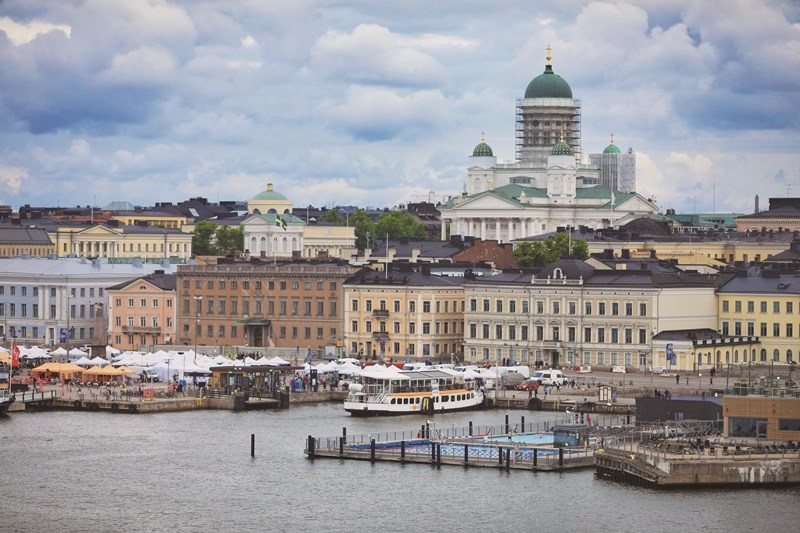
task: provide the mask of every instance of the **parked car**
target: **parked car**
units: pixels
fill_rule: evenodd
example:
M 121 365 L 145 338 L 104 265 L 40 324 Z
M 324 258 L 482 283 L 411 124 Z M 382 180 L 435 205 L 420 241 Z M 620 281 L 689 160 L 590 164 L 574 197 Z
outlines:
M 525 391 L 532 391 L 538 389 L 539 385 L 539 380 L 529 379 L 524 381 L 516 386 L 516 390 Z
M 561 370 L 551 369 L 546 370 L 542 370 L 534 372 L 530 379 L 538 381 L 540 385 L 545 385 L 550 386 L 558 384 L 559 385 L 565 385 L 568 381 L 568 380 Z

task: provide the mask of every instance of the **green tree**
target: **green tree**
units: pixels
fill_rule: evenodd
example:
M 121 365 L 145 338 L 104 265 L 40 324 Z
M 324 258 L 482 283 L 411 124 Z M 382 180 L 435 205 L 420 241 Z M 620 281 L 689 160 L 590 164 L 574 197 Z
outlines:
M 221 225 L 217 227 L 215 234 L 215 242 L 213 247 L 217 255 L 224 255 L 230 252 L 243 251 L 244 245 L 243 226 L 237 226 Z
M 214 246 L 214 234 L 215 236 L 217 226 L 211 222 L 207 221 L 200 221 L 195 226 L 192 239 L 192 248 L 194 256 L 208 255 L 212 255 L 215 253 Z
M 572 239 L 567 231 L 547 238 L 543 241 L 530 242 L 526 241 L 518 244 L 513 253 L 515 259 L 520 267 L 540 267 L 566 257 L 584 260 L 589 257 L 588 246 L 585 240 Z
M 428 236 L 424 225 L 416 220 L 412 214 L 406 211 L 391 211 L 379 217 L 375 224 L 375 232 L 376 238 L 385 238 L 388 233 L 389 239 L 396 239 L 406 237 L 415 237 L 424 238 Z
M 365 249 L 372 238 L 374 238 L 375 232 L 374 225 L 368 213 L 363 210 L 357 210 L 352 217 L 349 217 L 349 224 L 355 228 L 356 242 L 356 247 L 359 249 Z
M 343 225 L 345 224 L 345 220 L 334 207 L 326 210 L 324 215 L 322 216 L 321 220 L 332 224 Z

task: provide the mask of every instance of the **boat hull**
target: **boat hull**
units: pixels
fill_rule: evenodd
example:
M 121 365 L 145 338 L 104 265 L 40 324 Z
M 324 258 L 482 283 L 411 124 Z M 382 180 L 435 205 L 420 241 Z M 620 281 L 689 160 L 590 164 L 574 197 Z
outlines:
M 365 417 L 382 416 L 426 415 L 482 409 L 486 404 L 485 396 L 481 393 L 474 398 L 467 401 L 449 402 L 437 402 L 433 404 L 433 409 L 427 408 L 424 400 L 431 400 L 431 396 L 423 397 L 421 404 L 396 404 L 372 402 L 345 401 L 344 406 L 345 410 L 353 416 Z
M 0 400 L 0 416 L 5 415 L 6 415 L 9 410 L 9 409 L 14 402 L 14 401 L 15 400 L 13 398 L 5 399 Z

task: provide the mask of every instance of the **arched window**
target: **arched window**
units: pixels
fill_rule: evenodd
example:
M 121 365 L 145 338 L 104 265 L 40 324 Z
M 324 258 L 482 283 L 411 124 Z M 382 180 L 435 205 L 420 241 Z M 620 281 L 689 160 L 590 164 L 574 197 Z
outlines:
M 265 236 L 262 236 L 260 240 L 260 247 L 259 252 L 266 252 L 267 250 L 267 240 Z
M 767 360 L 767 353 L 766 349 L 762 348 L 760 351 L 760 359 L 763 363 L 764 362 Z
M 260 252 L 259 251 L 257 247 L 257 241 L 256 237 L 252 237 L 251 239 L 251 243 L 250 248 L 252 251 L 252 253 L 258 254 Z
M 739 354 L 738 350 L 734 350 L 734 363 L 738 363 L 739 361 Z
M 268 214 L 276 214 L 277 212 L 274 208 L 270 208 L 268 211 Z
M 777 348 L 773 350 L 772 361 L 774 362 L 778 362 L 779 360 L 779 354 L 780 356 L 779 348 L 778 350 Z
M 787 363 L 791 363 L 793 360 L 793 354 L 791 349 L 787 349 L 786 354 L 786 361 Z

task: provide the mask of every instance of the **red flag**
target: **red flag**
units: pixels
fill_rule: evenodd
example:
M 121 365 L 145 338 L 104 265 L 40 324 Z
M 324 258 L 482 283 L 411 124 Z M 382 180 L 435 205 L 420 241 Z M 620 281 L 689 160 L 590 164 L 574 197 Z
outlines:
M 12 368 L 19 367 L 19 358 L 20 352 L 14 341 L 12 339 L 11 354 L 11 364 Z

